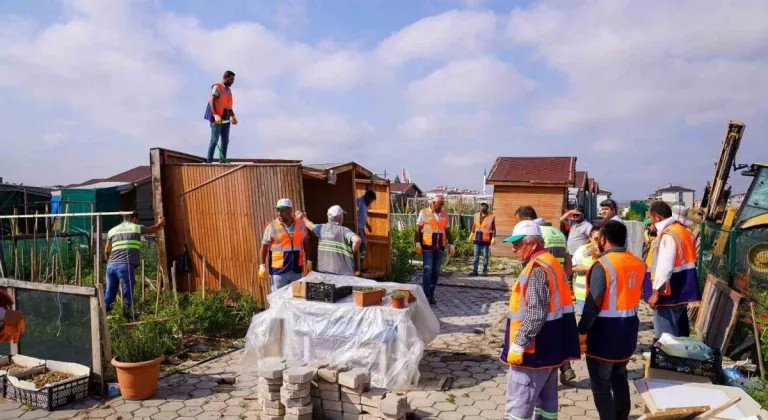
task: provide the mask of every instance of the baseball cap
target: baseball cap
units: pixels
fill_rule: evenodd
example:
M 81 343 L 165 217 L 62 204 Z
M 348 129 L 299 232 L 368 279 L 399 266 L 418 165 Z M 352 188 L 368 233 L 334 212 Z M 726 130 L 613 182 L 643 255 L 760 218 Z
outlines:
M 278 200 L 277 205 L 276 203 L 276 208 L 279 209 L 293 208 L 292 200 L 285 198 Z
M 335 205 L 328 209 L 327 215 L 330 216 L 335 217 L 340 216 L 347 213 L 340 207 L 341 206 Z
M 513 227 L 512 235 L 504 240 L 504 242 L 511 243 L 517 242 L 521 239 L 526 236 L 541 236 L 541 231 L 538 225 L 532 221 L 520 221 Z
M 649 226 L 651 224 L 651 220 L 650 218 L 646 218 L 643 222 L 643 223 L 645 226 Z
M 681 205 L 673 205 L 671 207 L 672 213 L 672 217 L 681 223 L 687 226 L 693 224 L 693 221 L 687 217 L 688 209 Z

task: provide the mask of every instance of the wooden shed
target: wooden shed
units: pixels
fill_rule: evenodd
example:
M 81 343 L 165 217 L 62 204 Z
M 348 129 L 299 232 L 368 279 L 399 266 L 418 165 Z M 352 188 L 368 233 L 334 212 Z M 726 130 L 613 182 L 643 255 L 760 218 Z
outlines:
M 388 180 L 379 178 L 371 171 L 354 162 L 345 163 L 317 164 L 304 165 L 302 169 L 303 176 L 304 208 L 309 219 L 316 223 L 325 223 L 327 219 L 327 209 L 334 205 L 339 205 L 347 213 L 343 224 L 357 233 L 357 222 L 356 199 L 370 189 L 378 195 L 368 212 L 368 220 L 373 232 L 367 233 L 368 245 L 366 258 L 361 276 L 371 278 L 382 278 L 391 267 L 390 210 L 390 184 Z M 311 234 L 312 245 L 307 254 L 309 260 L 317 261 L 317 238 Z M 356 263 L 356 270 L 360 271 L 359 259 Z
M 271 289 L 267 283 L 261 284 L 256 278 L 259 262 L 260 245 L 265 226 L 275 217 L 275 204 L 281 198 L 290 198 L 296 207 L 303 206 L 301 161 L 291 160 L 231 159 L 229 164 L 204 164 L 204 158 L 155 147 L 150 153 L 153 199 L 155 218 L 166 217 L 166 227 L 158 233 L 159 266 L 164 268 L 164 283 L 167 288 L 172 261 L 177 260 L 177 290 L 199 291 L 204 279 L 208 289 L 233 289 L 250 292 L 258 298 L 264 299 Z M 185 253 L 188 257 L 188 272 L 183 273 Z
M 540 217 L 558 227 L 558 222 L 567 204 L 568 188 L 574 187 L 576 157 L 498 157 L 495 162 L 488 176 L 487 183 L 494 186 L 494 209 L 497 231 L 500 238 L 504 238 L 511 234 L 516 219 L 514 215 L 516 209 L 521 206 L 532 206 Z M 495 256 L 513 256 L 511 246 L 499 240 L 492 249 Z

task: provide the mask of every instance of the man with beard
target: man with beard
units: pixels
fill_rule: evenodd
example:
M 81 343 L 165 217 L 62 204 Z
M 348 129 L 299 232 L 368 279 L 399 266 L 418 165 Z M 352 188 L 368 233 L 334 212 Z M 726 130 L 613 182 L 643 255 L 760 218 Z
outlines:
M 213 155 L 220 138 L 221 144 L 219 151 L 219 161 L 223 163 L 227 162 L 226 155 L 229 142 L 230 127 L 230 123 L 236 125 L 238 122 L 233 109 L 233 101 L 231 87 L 235 79 L 235 73 L 229 70 L 224 73 L 222 81 L 215 83 L 211 86 L 211 91 L 204 119 L 209 121 L 211 130 L 211 134 L 209 146 L 206 158 L 206 163 L 211 163 L 213 159 Z

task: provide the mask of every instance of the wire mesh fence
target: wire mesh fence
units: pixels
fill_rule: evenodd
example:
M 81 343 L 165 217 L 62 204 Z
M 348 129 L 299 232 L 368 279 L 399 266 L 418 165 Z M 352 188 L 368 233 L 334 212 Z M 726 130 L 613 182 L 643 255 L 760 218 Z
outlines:
M 765 309 L 768 309 L 768 229 L 754 229 L 724 228 L 720 225 L 705 222 L 700 227 L 700 243 L 698 267 L 700 282 L 705 281 L 707 274 L 711 274 L 720 279 L 727 282 L 730 287 L 739 292 Z

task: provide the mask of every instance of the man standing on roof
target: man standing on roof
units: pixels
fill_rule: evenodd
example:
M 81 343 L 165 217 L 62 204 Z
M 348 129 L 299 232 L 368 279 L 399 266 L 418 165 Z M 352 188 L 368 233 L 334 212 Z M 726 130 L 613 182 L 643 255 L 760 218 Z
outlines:
M 230 123 L 236 125 L 238 122 L 233 109 L 233 101 L 231 87 L 235 79 L 235 73 L 229 70 L 224 73 L 222 80 L 212 85 L 206 112 L 204 118 L 210 122 L 211 134 L 209 146 L 206 158 L 206 163 L 212 163 L 214 153 L 220 138 L 221 142 L 219 152 L 219 161 L 225 164 L 230 132 Z
M 278 201 L 276 205 L 277 218 L 268 224 L 264 232 L 261 250 L 261 262 L 258 273 L 259 279 L 267 279 L 267 264 L 269 264 L 268 272 L 271 277 L 271 291 L 274 292 L 288 285 L 302 277 L 305 260 L 305 250 L 309 245 L 309 238 L 306 226 L 297 218 L 294 218 L 293 205 L 291 199 L 283 198 Z
M 478 276 L 478 271 L 479 259 L 482 252 L 483 260 L 483 275 L 487 275 L 488 270 L 490 247 L 495 244 L 496 229 L 495 222 L 495 216 L 489 212 L 489 207 L 487 203 L 482 203 L 480 207 L 480 211 L 474 215 L 474 223 L 470 235 L 470 239 L 474 244 L 474 253 L 473 270 L 469 276 Z
M 107 261 L 106 276 L 105 308 L 108 313 L 117 296 L 121 283 L 122 285 L 125 314 L 128 317 L 132 316 L 132 297 L 135 281 L 135 269 L 140 263 L 141 240 L 142 234 L 152 234 L 162 229 L 165 224 L 164 218 L 160 218 L 156 225 L 147 227 L 138 224 L 139 216 L 136 211 L 125 217 L 122 223 L 109 230 L 108 237 L 105 247 L 105 256 Z
M 636 350 L 640 323 L 637 315 L 641 294 L 641 278 L 645 271 L 645 264 L 620 244 L 626 243 L 627 227 L 619 221 L 609 220 L 600 229 L 598 245 L 601 253 L 596 263 L 591 267 L 587 276 L 588 294 L 578 327 L 582 351 L 586 356 L 586 362 L 595 403 L 600 419 L 628 419 L 631 408 L 627 368 L 628 362 Z
M 357 218 L 358 225 L 357 228 L 357 233 L 362 241 L 359 252 L 360 258 L 361 273 L 363 270 L 363 266 L 366 254 L 367 246 L 367 241 L 366 228 L 369 233 L 373 231 L 370 224 L 368 221 L 368 214 L 370 206 L 376 199 L 377 197 L 375 192 L 368 190 L 363 196 L 356 198 Z
M 449 254 L 453 256 L 455 252 L 452 235 L 450 231 L 449 220 L 447 213 L 443 208 L 445 201 L 444 195 L 438 194 L 433 198 L 431 206 L 421 211 L 418 216 L 415 237 L 416 254 L 423 257 L 423 288 L 430 304 L 437 304 L 434 296 L 445 251 L 447 245 Z
M 307 219 L 303 212 L 297 212 L 296 217 L 303 221 L 309 229 L 319 238 L 318 251 L 318 263 L 317 272 L 348 276 L 355 276 L 354 253 L 358 251 L 362 243 L 362 238 L 343 225 L 345 212 L 339 205 L 334 205 L 327 210 L 328 224 L 315 224 Z
M 539 227 L 543 241 L 543 246 L 547 253 L 551 254 L 564 270 L 567 280 L 571 273 L 571 259 L 566 249 L 566 239 L 563 233 L 552 227 L 542 218 L 538 218 L 535 209 L 530 206 L 521 206 L 514 212 L 519 224 L 523 221 L 532 221 Z M 559 366 L 561 372 L 559 378 L 561 383 L 565 384 L 575 379 L 576 375 L 569 362 L 567 361 Z
M 511 243 L 515 254 L 523 263 L 524 267 L 521 273 L 511 286 L 504 345 L 499 360 L 509 365 L 505 418 L 520 420 L 537 419 L 556 419 L 558 411 L 558 395 L 557 370 L 563 363 L 580 358 L 579 341 L 571 295 L 564 270 L 555 257 L 544 249 L 544 241 L 539 227 L 534 222 L 525 220 L 516 224 L 510 237 L 504 241 Z
M 701 295 L 697 278 L 695 247 L 695 242 L 692 233 L 672 215 L 672 211 L 669 205 L 662 201 L 655 201 L 650 205 L 649 214 L 657 232 L 657 237 L 652 241 L 646 261 L 647 269 L 643 284 L 643 298 L 654 311 L 654 323 L 655 341 L 665 332 L 677 337 L 689 337 L 689 320 L 687 309 L 689 303 L 701 301 Z

